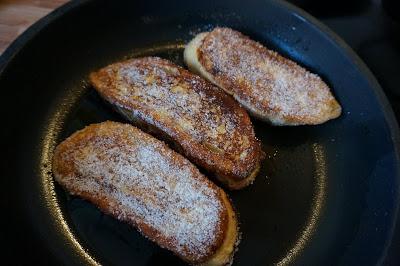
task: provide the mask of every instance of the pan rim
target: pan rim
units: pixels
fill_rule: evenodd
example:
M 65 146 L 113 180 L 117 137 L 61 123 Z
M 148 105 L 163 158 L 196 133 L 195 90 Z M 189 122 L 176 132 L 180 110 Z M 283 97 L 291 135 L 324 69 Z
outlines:
M 396 185 L 400 185 L 400 134 L 399 125 L 396 119 L 392 108 L 382 88 L 375 77 L 367 66 L 345 41 L 335 33 L 330 28 L 308 13 L 292 4 L 282 0 L 269 0 L 272 4 L 289 10 L 293 15 L 297 16 L 310 26 L 318 30 L 328 40 L 335 46 L 347 57 L 353 62 L 355 66 L 365 78 L 373 92 L 378 102 L 382 109 L 383 115 L 388 126 L 397 164 L 395 170 L 394 177 L 396 181 Z M 75 9 L 94 1 L 92 0 L 73 0 L 59 7 L 47 15 L 40 19 L 21 34 L 10 44 L 0 57 L 0 78 L 2 77 L 13 60 L 25 47 L 39 33 L 50 24 Z M 390 232 L 391 238 L 387 240 L 387 244 L 383 253 L 379 264 L 383 263 L 391 247 L 393 238 L 397 232 L 395 230 L 399 230 L 400 224 L 399 218 L 400 196 L 400 191 L 399 186 L 395 186 L 395 203 L 394 218 L 392 222 Z

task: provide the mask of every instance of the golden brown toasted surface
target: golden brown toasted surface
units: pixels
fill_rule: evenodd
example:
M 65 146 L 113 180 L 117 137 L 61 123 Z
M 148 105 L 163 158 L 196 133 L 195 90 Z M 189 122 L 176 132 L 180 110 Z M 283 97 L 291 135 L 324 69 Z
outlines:
M 309 72 L 292 61 L 281 56 L 277 53 L 268 49 L 244 35 L 229 28 L 216 28 L 208 33 L 199 35 L 196 41 L 189 44 L 186 49 L 196 49 L 195 53 L 187 51 L 184 53 L 193 55 L 198 58 L 184 58 L 190 68 L 201 74 L 231 94 L 254 115 L 277 125 L 319 124 L 339 116 L 341 112 L 341 107 L 332 95 L 328 86 L 316 75 Z
M 152 126 L 152 131 L 159 131 L 165 139 L 172 140 L 190 160 L 218 176 L 223 183 L 239 182 L 251 175 L 259 166 L 263 155 L 260 143 L 256 138 L 249 116 L 239 104 L 222 90 L 208 82 L 184 69 L 166 60 L 155 57 L 144 57 L 130 60 L 110 65 L 90 75 L 90 81 L 103 98 L 112 104 L 121 113 L 130 120 L 143 128 L 143 124 Z
M 53 160 L 54 179 L 70 192 L 92 202 L 102 210 L 118 219 L 134 225 L 141 233 L 161 246 L 172 251 L 183 259 L 191 263 L 207 263 L 209 259 L 222 263 L 214 265 L 224 265 L 232 258 L 237 237 L 237 229 L 236 218 L 229 201 L 224 192 L 205 177 L 186 159 L 172 150 L 162 142 L 130 125 L 113 122 L 105 122 L 91 125 L 75 133 L 57 146 Z M 225 253 L 219 251 L 223 246 Z

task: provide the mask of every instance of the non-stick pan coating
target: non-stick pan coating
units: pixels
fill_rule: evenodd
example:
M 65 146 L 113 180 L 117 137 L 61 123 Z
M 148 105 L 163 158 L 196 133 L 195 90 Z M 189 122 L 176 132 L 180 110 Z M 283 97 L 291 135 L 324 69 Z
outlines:
M 107 120 L 124 121 L 106 105 L 87 83 L 88 73 L 115 61 L 136 56 L 157 55 L 181 64 L 183 47 L 195 34 L 218 25 L 237 29 L 320 75 L 330 86 L 344 110 L 340 118 L 319 126 L 285 127 L 273 127 L 253 119 L 257 136 L 261 139 L 267 155 L 261 172 L 253 185 L 243 190 L 229 193 L 239 214 L 243 236 L 233 265 L 266 265 L 274 263 L 293 263 L 303 265 L 373 265 L 385 260 L 387 250 L 390 246 L 397 215 L 399 197 L 398 138 L 397 124 L 379 85 L 362 63 L 347 46 L 327 29 L 305 13 L 280 1 L 162 1 L 142 1 L 73 1 L 40 21 L 20 37 L 0 58 L 0 86 L 2 94 L 3 123 L 2 138 L 5 142 L 2 177 L 3 229 L 6 236 L 6 260 L 12 259 L 17 264 L 74 264 L 98 261 L 103 264 L 122 265 L 179 265 L 181 261 L 144 238 L 134 229 L 103 214 L 87 202 L 70 196 L 52 182 L 51 157 L 55 145 L 73 132 L 91 123 Z

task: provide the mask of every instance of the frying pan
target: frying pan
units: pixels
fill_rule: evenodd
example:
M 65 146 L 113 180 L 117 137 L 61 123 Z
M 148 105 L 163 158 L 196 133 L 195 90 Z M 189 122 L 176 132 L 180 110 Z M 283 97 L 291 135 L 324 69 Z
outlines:
M 87 77 L 89 72 L 121 59 L 146 55 L 157 55 L 182 65 L 183 45 L 197 33 L 218 26 L 228 26 L 239 30 L 320 75 L 330 86 L 344 109 L 340 118 L 318 126 L 274 127 L 253 119 L 257 136 L 261 139 L 267 155 L 261 172 L 252 186 L 229 194 L 240 216 L 242 240 L 233 265 L 295 264 L 300 265 L 355 265 L 400 264 L 395 252 L 399 242 L 397 214 L 399 202 L 399 140 L 398 127 L 384 94 L 373 76 L 356 55 L 330 30 L 306 13 L 283 1 L 186 1 L 180 0 L 158 1 L 73 1 L 55 11 L 31 27 L 8 48 L 0 58 L 0 85 L 2 96 L 3 127 L 1 134 L 3 145 L 1 188 L 3 243 L 5 247 L 3 260 L 12 264 L 80 264 L 99 263 L 109 265 L 182 265 L 182 261 L 144 238 L 134 229 L 100 212 L 92 205 L 78 198 L 71 197 L 52 181 L 51 159 L 54 146 L 74 131 L 92 123 L 107 120 L 124 121 L 107 106 L 87 83 Z

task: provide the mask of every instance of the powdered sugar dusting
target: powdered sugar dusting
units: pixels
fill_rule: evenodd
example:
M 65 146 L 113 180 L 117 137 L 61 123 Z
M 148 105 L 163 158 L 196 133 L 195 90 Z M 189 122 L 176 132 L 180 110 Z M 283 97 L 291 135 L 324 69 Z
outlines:
M 145 110 L 149 111 L 153 120 L 148 122 L 154 125 L 156 120 L 166 124 L 173 124 L 178 131 L 187 133 L 196 141 L 205 145 L 217 153 L 227 154 L 236 159 L 246 161 L 252 155 L 250 141 L 245 142 L 244 138 L 255 138 L 251 125 L 244 130 L 240 115 L 232 109 L 223 109 L 219 98 L 215 96 L 220 89 L 191 74 L 182 75 L 183 69 L 173 65 L 169 61 L 154 57 L 141 58 L 110 66 L 113 70 L 117 80 L 112 89 L 115 96 L 117 105 L 121 103 L 129 110 Z M 132 105 L 137 107 L 132 109 Z
M 219 234 L 220 216 L 224 206 L 218 196 L 216 188 L 192 165 L 185 159 L 172 151 L 159 141 L 131 126 L 110 122 L 90 126 L 77 134 L 81 134 L 89 129 L 93 130 L 91 136 L 78 140 L 75 134 L 63 143 L 67 149 L 61 149 L 61 153 L 56 153 L 61 164 L 67 164 L 74 168 L 71 175 L 60 174 L 56 166 L 54 170 L 56 179 L 70 191 L 78 195 L 82 192 L 89 192 L 100 198 L 107 198 L 110 204 L 116 204 L 118 208 L 112 208 L 113 215 L 121 219 L 135 222 L 142 221 L 155 230 L 156 235 L 151 238 L 157 242 L 157 234 L 166 237 L 176 248 L 175 252 L 198 259 L 209 253 Z
M 216 28 L 206 36 L 202 44 L 199 48 L 203 67 L 209 72 L 213 74 L 215 79 L 225 85 L 243 101 L 257 109 L 257 112 L 268 115 L 269 113 L 278 114 L 283 118 L 287 117 L 317 117 L 330 111 L 330 102 L 334 100 L 327 85 L 316 75 L 309 72 L 295 63 L 282 57 L 275 52 L 267 49 L 261 45 L 238 32 L 228 28 Z

